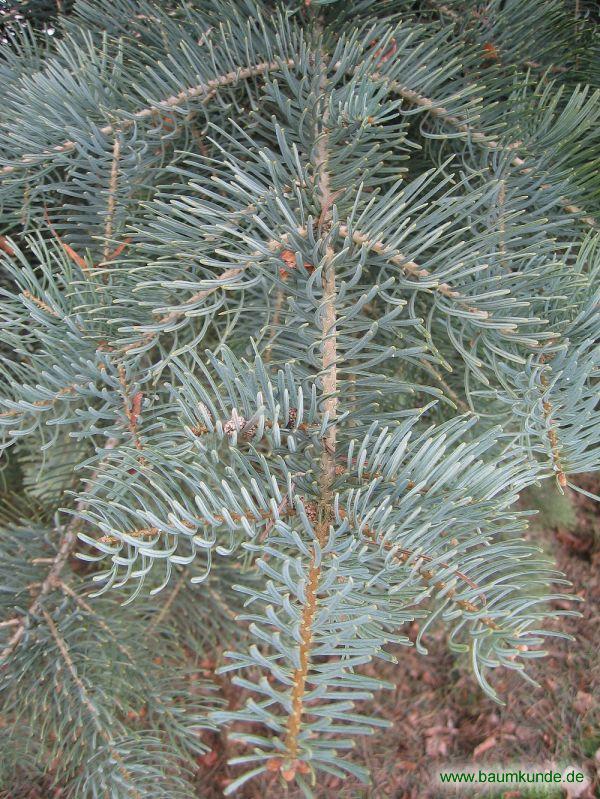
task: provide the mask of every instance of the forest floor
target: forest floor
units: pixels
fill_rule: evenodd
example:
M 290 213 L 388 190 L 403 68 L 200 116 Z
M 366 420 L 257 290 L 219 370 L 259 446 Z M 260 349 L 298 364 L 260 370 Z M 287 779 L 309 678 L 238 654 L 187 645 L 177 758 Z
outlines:
M 354 780 L 320 777 L 317 799 L 441 799 L 459 796 L 511 799 L 557 798 L 590 799 L 600 795 L 600 518 L 596 503 L 573 491 L 568 498 L 547 489 L 524 498 L 527 507 L 541 510 L 530 524 L 529 535 L 539 540 L 574 586 L 570 590 L 586 601 L 579 606 L 582 618 L 562 617 L 554 627 L 575 636 L 576 642 L 555 638 L 549 639 L 549 656 L 536 662 L 530 672 L 542 687 L 534 688 L 513 672 L 497 673 L 492 683 L 507 705 L 498 705 L 484 695 L 467 666 L 448 651 L 442 631 L 429 636 L 429 656 L 419 655 L 414 648 L 398 647 L 398 665 L 377 662 L 372 670 L 395 685 L 393 690 L 383 692 L 360 711 L 388 719 L 394 726 L 358 741 L 355 758 L 369 767 L 373 783 L 367 787 Z M 483 769 L 514 770 L 519 767 L 539 770 L 578 767 L 587 774 L 586 782 L 567 787 L 541 787 L 524 790 L 498 786 L 495 793 L 486 792 L 483 787 L 451 789 L 439 783 L 438 770 Z M 211 752 L 199 759 L 198 796 L 204 799 L 218 799 L 235 774 L 226 767 L 227 756 L 235 752 L 221 739 L 217 739 Z M 277 775 L 249 783 L 242 793 L 243 799 L 300 799 L 301 793 L 281 787 Z M 582 477 L 577 484 L 598 494 L 599 481 Z M 564 609 L 573 605 L 558 601 L 554 604 Z M 418 631 L 413 624 L 411 638 Z

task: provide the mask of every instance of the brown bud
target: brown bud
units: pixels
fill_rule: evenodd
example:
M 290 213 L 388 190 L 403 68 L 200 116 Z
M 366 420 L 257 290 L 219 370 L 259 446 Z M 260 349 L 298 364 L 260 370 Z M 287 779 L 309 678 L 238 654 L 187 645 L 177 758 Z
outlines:
M 284 779 L 288 782 L 290 782 L 294 780 L 296 774 L 296 770 L 293 766 L 289 768 L 283 769 L 282 768 L 281 773 Z
M 237 426 L 236 424 L 236 420 L 232 419 L 227 421 L 223 426 L 223 430 L 225 434 L 229 436 L 233 436 L 234 432 L 238 431 L 243 428 L 246 423 L 246 419 L 241 416 L 237 416 Z
M 488 42 L 483 45 L 484 57 L 485 60 L 496 61 L 500 61 L 499 52 L 496 46 L 490 42 Z

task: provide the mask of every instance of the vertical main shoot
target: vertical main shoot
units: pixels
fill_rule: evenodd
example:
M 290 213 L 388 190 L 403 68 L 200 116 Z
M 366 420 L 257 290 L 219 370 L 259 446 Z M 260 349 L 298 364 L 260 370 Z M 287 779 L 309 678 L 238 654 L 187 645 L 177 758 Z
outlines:
M 320 72 L 317 100 L 314 111 L 315 122 L 314 167 L 315 193 L 319 200 L 320 212 L 315 225 L 325 244 L 321 265 L 323 298 L 321 318 L 322 336 L 322 372 L 321 377 L 323 413 L 328 416 L 328 425 L 322 443 L 321 468 L 318 480 L 320 494 L 317 505 L 316 541 L 321 550 L 325 547 L 333 514 L 333 486 L 336 475 L 336 422 L 338 402 L 336 327 L 336 275 L 333 261 L 335 253 L 330 242 L 334 196 L 330 186 L 329 163 L 329 126 L 328 63 L 323 52 L 322 27 L 316 28 L 320 39 L 316 46 L 318 54 L 314 56 L 315 68 Z M 295 763 L 298 756 L 298 736 L 302 722 L 303 700 L 310 663 L 310 655 L 312 640 L 312 623 L 317 609 L 319 584 L 321 569 L 313 555 L 308 574 L 305 601 L 300 624 L 299 666 L 293 677 L 294 683 L 291 698 L 291 707 L 285 741 L 288 756 L 292 766 L 284 770 L 285 779 L 295 777 Z

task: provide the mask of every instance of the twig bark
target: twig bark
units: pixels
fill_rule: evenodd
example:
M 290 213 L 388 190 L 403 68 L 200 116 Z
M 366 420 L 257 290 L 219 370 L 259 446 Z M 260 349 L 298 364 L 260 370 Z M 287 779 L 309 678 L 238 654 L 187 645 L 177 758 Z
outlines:
M 563 489 L 568 485 L 567 477 L 565 473 L 561 455 L 561 447 L 557 431 L 557 426 L 553 420 L 554 408 L 549 399 L 542 399 L 542 406 L 543 414 L 547 427 L 547 434 L 550 447 L 551 460 L 559 486 Z M 540 382 L 543 392 L 547 392 L 549 385 L 549 379 L 543 369 L 540 375 Z M 552 356 L 543 359 L 543 363 L 551 359 Z M 551 369 L 548 365 L 546 368 Z
M 329 418 L 329 423 L 323 442 L 319 483 L 320 495 L 317 505 L 317 541 L 322 548 L 325 544 L 331 520 L 333 500 L 332 491 L 336 473 L 336 442 L 337 436 L 336 421 L 338 405 L 337 387 L 336 275 L 333 263 L 334 250 L 327 242 L 322 268 L 323 307 L 322 324 L 322 390 L 324 397 L 323 409 Z M 304 709 L 304 698 L 310 665 L 310 655 L 313 637 L 313 625 L 318 603 L 317 593 L 321 575 L 321 566 L 313 556 L 308 572 L 304 606 L 302 610 L 300 625 L 299 665 L 293 676 L 293 686 L 291 696 L 291 711 L 288 719 L 285 740 L 286 754 L 293 764 L 297 758 L 299 747 L 298 738 L 301 728 Z M 317 193 L 321 210 L 319 221 L 321 235 L 327 238 L 332 219 L 332 206 L 335 198 L 331 188 L 329 169 L 329 113 L 327 87 L 327 65 L 321 64 L 322 73 L 319 85 L 319 91 L 323 105 L 322 115 L 317 115 L 316 131 L 315 176 Z
M 111 241 L 113 234 L 113 230 L 117 199 L 119 166 L 121 146 L 119 131 L 115 129 L 110 177 L 108 190 L 107 211 L 104 233 L 104 239 L 103 262 L 109 262 L 111 251 Z

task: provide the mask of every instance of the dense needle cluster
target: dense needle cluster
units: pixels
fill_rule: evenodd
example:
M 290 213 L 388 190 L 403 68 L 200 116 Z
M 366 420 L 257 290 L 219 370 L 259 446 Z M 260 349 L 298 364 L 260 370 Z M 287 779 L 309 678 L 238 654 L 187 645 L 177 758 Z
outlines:
M 351 747 L 384 722 L 361 712 L 361 703 L 386 686 L 362 668 L 377 658 L 402 663 L 402 644 L 424 652 L 428 629 L 442 624 L 450 647 L 469 661 L 482 688 L 496 699 L 491 672 L 500 666 L 521 671 L 551 643 L 553 606 L 565 582 L 527 532 L 527 512 L 515 505 L 523 488 L 551 479 L 564 491 L 578 490 L 577 474 L 599 469 L 600 259 L 598 217 L 600 103 L 594 22 L 558 0 L 449 0 L 448 4 L 356 0 L 155 2 L 151 0 L 78 0 L 60 9 L 53 37 L 21 23 L 7 25 L 0 64 L 1 350 L 0 428 L 5 469 L 0 511 L 1 785 L 13 797 L 32 782 L 71 798 L 189 797 L 208 731 L 226 730 L 235 752 L 230 794 L 261 774 L 313 796 L 320 772 L 369 780 Z M 219 697 L 220 673 L 241 689 L 235 706 Z M 407 624 L 418 618 L 418 640 L 407 638 Z M 217 660 L 218 674 L 201 665 Z

